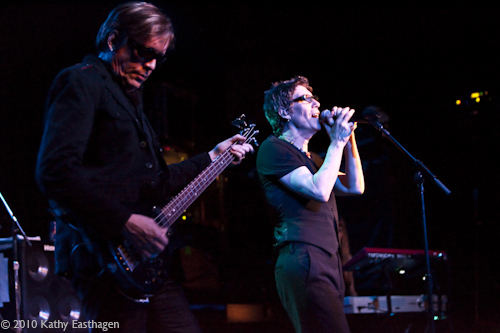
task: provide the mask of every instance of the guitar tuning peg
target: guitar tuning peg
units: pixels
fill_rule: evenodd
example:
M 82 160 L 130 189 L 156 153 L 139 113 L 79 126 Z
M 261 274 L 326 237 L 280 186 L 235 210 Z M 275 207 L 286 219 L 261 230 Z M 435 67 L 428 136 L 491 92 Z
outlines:
M 242 114 L 242 115 L 233 121 L 232 120 L 232 125 L 236 127 L 241 129 L 246 127 L 248 126 L 245 120 L 246 117 L 245 114 Z

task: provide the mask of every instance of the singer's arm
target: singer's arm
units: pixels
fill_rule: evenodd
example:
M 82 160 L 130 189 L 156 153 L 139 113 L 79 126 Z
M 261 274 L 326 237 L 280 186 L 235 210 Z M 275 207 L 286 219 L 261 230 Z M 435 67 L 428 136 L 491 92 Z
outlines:
M 349 139 L 344 149 L 345 167 L 345 174 L 339 174 L 339 180 L 334 189 L 336 195 L 344 196 L 353 195 L 359 195 L 363 193 L 365 188 L 364 177 L 360 158 L 353 130 Z
M 285 186 L 299 194 L 311 199 L 322 202 L 327 202 L 331 195 L 335 185 L 340 183 L 338 179 L 339 170 L 342 158 L 342 153 L 344 144 L 340 142 L 334 141 L 329 146 L 324 162 L 318 171 L 313 175 L 308 168 L 304 166 L 302 166 L 283 176 L 280 180 Z
M 325 125 L 331 140 L 323 164 L 315 174 L 312 174 L 307 167 L 303 166 L 296 169 L 284 176 L 280 179 L 281 183 L 290 189 L 306 197 L 322 202 L 327 202 L 335 187 L 335 193 L 341 195 L 351 195 L 362 194 L 364 191 L 364 180 L 361 163 L 358 152 L 354 134 L 355 124 L 348 122 L 355 111 L 347 108 L 336 110 L 337 118 L 333 126 Z M 346 174 L 339 174 L 339 171 L 343 153 L 345 153 L 346 165 Z

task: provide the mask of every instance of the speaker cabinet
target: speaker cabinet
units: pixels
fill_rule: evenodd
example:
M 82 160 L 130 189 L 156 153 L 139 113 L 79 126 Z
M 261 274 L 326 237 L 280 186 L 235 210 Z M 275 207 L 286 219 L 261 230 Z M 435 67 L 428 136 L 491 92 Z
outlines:
M 50 332 L 57 331 L 54 326 L 68 323 L 66 331 L 70 331 L 74 320 L 83 321 L 81 303 L 76 293 L 72 288 L 68 280 L 55 274 L 54 246 L 40 241 L 31 241 L 31 247 L 24 240 L 19 240 L 17 246 L 17 255 L 19 266 L 18 270 L 20 294 L 19 314 L 25 325 L 30 324 L 25 331 L 36 332 Z M 8 258 L 9 302 L 4 304 L 3 318 L 13 322 L 17 317 L 15 282 L 15 273 L 13 262 L 12 240 L 9 247 L 9 242 L 4 242 L 0 247 L 4 257 Z

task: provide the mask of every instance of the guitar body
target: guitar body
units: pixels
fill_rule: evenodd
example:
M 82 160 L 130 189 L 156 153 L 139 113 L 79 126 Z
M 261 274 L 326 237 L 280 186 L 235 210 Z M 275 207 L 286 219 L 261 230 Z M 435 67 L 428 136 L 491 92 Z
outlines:
M 163 284 L 168 277 L 169 250 L 165 249 L 161 254 L 154 258 L 147 259 L 143 259 L 140 253 L 136 252 L 132 244 L 124 240 L 121 244 L 117 244 L 110 242 L 108 244 L 108 250 L 111 255 L 112 259 L 108 261 L 107 268 L 119 282 L 120 286 L 127 290 L 132 289 L 141 293 L 147 296 L 153 295 Z
M 107 268 L 114 276 L 122 288 L 138 292 L 149 297 L 159 290 L 168 277 L 168 268 L 172 251 L 171 246 L 167 246 L 162 253 L 154 258 L 145 259 L 130 241 L 124 240 L 119 244 L 108 242 L 107 254 L 112 258 L 106 261 Z M 177 195 L 167 205 L 161 209 L 155 219 L 159 226 L 169 229 L 172 225 L 182 214 L 221 173 L 234 159 L 229 148 L 221 154 Z M 246 143 L 256 143 L 254 136 L 258 133 L 253 124 L 247 125 L 244 120 L 244 114 L 232 123 L 240 129 L 240 134 L 246 138 Z

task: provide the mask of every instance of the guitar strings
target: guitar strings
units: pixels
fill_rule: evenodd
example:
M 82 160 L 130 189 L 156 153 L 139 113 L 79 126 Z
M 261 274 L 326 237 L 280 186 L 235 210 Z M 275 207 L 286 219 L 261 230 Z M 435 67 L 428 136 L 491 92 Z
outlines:
M 207 168 L 200 173 L 201 177 L 197 177 L 166 205 L 155 219 L 156 223 L 163 227 L 170 227 L 184 211 L 174 207 L 187 202 L 192 202 L 191 199 L 195 200 L 213 181 L 205 181 L 201 182 L 195 181 L 199 178 L 205 180 L 209 175 L 215 179 L 234 159 L 234 158 L 230 152 L 231 147 L 235 144 L 240 144 L 238 143 L 234 143 L 220 155 L 217 159 L 212 162 L 216 168 L 216 172 L 212 172 L 212 168 Z M 251 128 L 246 130 L 246 132 L 241 134 L 246 137 L 245 143 L 249 143 L 259 131 L 253 131 L 254 125 Z M 188 192 L 188 196 L 183 195 Z M 216 163 L 214 162 L 222 162 L 223 163 Z

